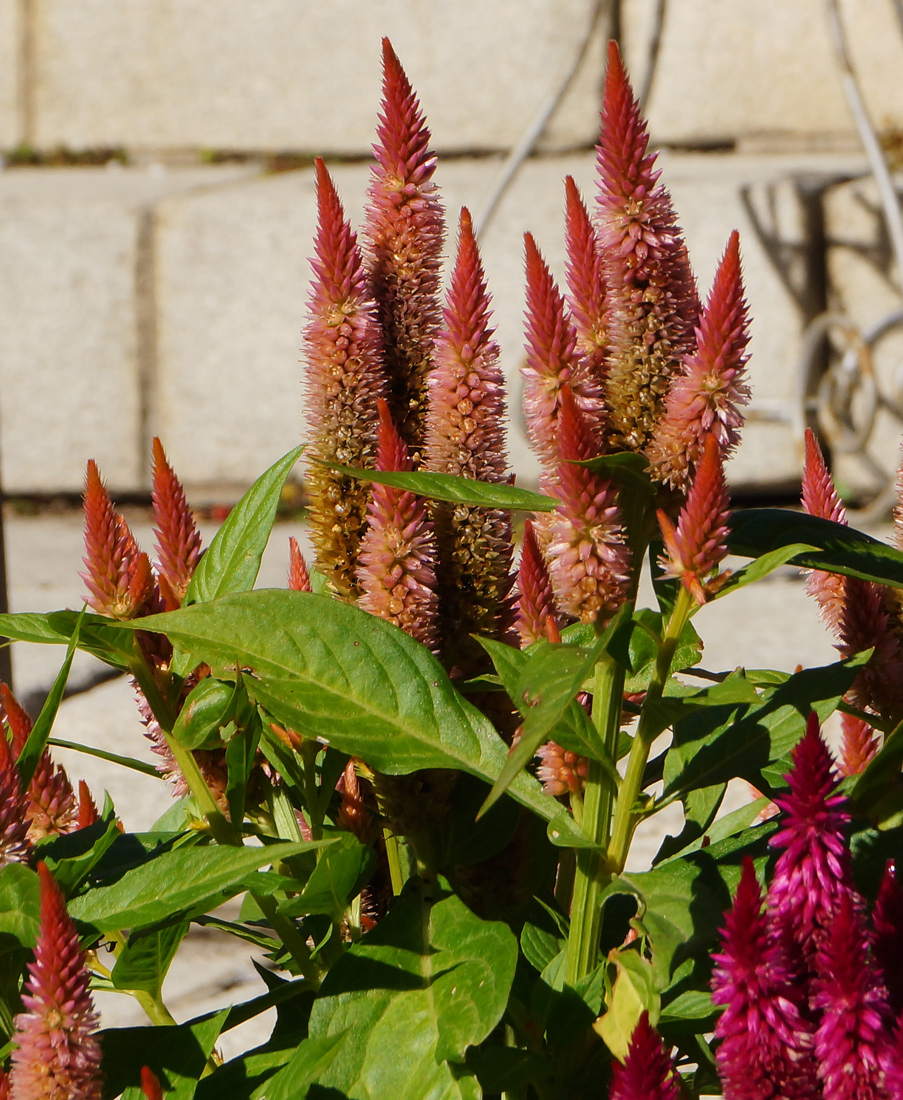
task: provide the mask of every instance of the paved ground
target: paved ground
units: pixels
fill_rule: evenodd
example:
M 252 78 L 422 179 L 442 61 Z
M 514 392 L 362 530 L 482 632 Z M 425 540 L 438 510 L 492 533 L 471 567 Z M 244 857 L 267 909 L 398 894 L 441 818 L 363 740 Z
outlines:
M 836 655 L 795 570 L 783 569 L 764 582 L 704 608 L 695 622 L 706 643 L 704 663 L 707 668 L 812 666 L 833 660 Z M 33 611 L 80 606 L 84 589 L 78 575 L 81 565 L 82 529 L 79 515 L 27 517 L 9 515 L 6 533 L 12 611 Z M 165 993 L 167 1004 L 177 1019 L 184 1020 L 228 1001 L 237 1002 L 262 992 L 262 984 L 249 965 L 247 947 L 219 933 L 198 929 L 186 940 L 171 970 Z M 151 759 L 127 680 L 121 677 L 64 702 L 54 733 L 61 738 Z M 108 789 L 130 829 L 146 828 L 169 806 L 170 796 L 163 783 L 74 752 L 56 751 L 74 778 L 85 777 L 98 799 Z M 63 654 L 54 647 L 15 646 L 13 651 L 15 687 L 20 696 L 33 700 L 51 683 Z M 679 806 L 639 831 L 631 862 L 636 868 L 648 864 L 665 833 L 681 827 Z M 282 587 L 285 582 L 288 536 L 302 534 L 297 525 L 278 525 L 263 565 L 261 584 Z M 129 998 L 110 994 L 98 998 L 106 1024 L 143 1023 L 143 1014 Z M 228 1035 L 220 1046 L 227 1057 L 266 1037 L 272 1020 L 263 1017 Z M 73 682 L 83 681 L 97 671 L 97 663 L 80 655 L 73 671 Z M 748 798 L 744 783 L 731 792 L 731 808 Z M 150 550 L 152 543 L 148 528 L 136 526 L 136 536 Z

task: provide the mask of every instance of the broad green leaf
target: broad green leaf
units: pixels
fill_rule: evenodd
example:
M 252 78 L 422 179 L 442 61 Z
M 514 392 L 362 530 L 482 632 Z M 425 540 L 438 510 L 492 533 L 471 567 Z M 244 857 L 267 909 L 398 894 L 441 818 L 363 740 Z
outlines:
M 372 848 L 361 844 L 357 839 L 349 834 L 343 834 L 334 844 L 324 851 L 300 895 L 290 898 L 279 906 L 281 913 L 294 917 L 318 913 L 330 916 L 335 923 L 340 921 L 353 898 L 357 895 L 369 879 L 375 867 L 376 855 Z
M 819 552 L 817 547 L 801 543 L 794 543 L 763 554 L 747 565 L 731 573 L 722 586 L 710 599 L 718 599 L 748 584 L 758 581 L 802 554 Z
M 678 835 L 667 835 L 653 861 L 654 866 L 665 861 L 675 853 L 684 850 L 694 841 L 701 841 L 711 825 L 722 803 L 726 789 L 726 782 L 710 786 L 694 788 L 686 792 L 682 799 L 684 810 L 684 827 Z
M 251 487 L 232 510 L 222 525 L 198 564 L 185 595 L 184 604 L 207 602 L 227 593 L 245 591 L 253 588 L 275 518 L 282 490 L 290 472 L 304 450 L 303 444 L 295 448 L 269 468 Z
M 168 925 L 163 928 L 145 932 L 137 931 L 131 933 L 117 959 L 111 974 L 111 980 L 114 987 L 118 989 L 143 991 L 158 1001 L 162 993 L 162 985 L 175 954 L 190 925 L 188 921 Z
M 538 899 L 534 898 L 530 913 L 522 928 L 520 938 L 521 949 L 526 959 L 537 971 L 542 972 L 560 953 L 565 945 L 567 937 L 567 919 Z
M 482 921 L 455 896 L 436 886 L 434 901 L 422 885 L 399 898 L 379 925 L 335 963 L 326 977 L 310 1017 L 310 1037 L 316 1039 L 346 1034 L 337 1056 L 318 1082 L 327 1096 L 329 1088 L 353 1097 L 413 1100 L 479 1097 L 475 1079 L 460 1075 L 467 1048 L 484 1040 L 496 1026 L 505 1010 L 517 960 L 517 939 L 504 923 Z
M 340 1031 L 335 1034 L 316 1038 L 308 1037 L 299 1044 L 288 1063 L 268 1081 L 266 1088 L 266 1100 L 305 1100 L 311 1085 L 317 1084 L 334 1061 L 346 1036 L 346 1031 Z
M 189 654 L 195 663 L 206 662 L 223 679 L 235 678 L 235 668 L 240 668 L 248 695 L 278 722 L 306 736 L 317 736 L 342 752 L 363 758 L 371 767 L 388 774 L 406 774 L 425 767 L 463 770 L 491 784 L 504 767 L 507 750 L 491 723 L 456 691 L 443 668 L 428 649 L 394 626 L 351 605 L 322 596 L 290 591 L 263 590 L 229 595 L 211 604 L 200 604 L 122 626 L 162 632 Z M 547 821 L 557 814 L 558 804 L 543 795 L 536 779 L 521 772 L 510 787 L 510 794 Z
M 844 574 L 903 588 L 903 553 L 863 533 L 840 524 L 801 512 L 764 508 L 737 511 L 731 516 L 728 543 L 731 553 L 755 558 L 787 546 L 802 544 L 817 548 L 796 554 L 793 563 L 802 567 Z
M 886 737 L 883 745 L 858 778 L 851 793 L 851 798 L 859 810 L 866 813 L 871 812 L 882 800 L 890 789 L 898 785 L 901 765 L 903 761 L 903 722 Z
M 650 963 L 634 950 L 612 951 L 611 959 L 617 971 L 612 989 L 611 998 L 606 1011 L 593 1026 L 611 1052 L 622 1062 L 626 1056 L 635 1028 L 642 1014 L 646 1011 L 653 1026 L 658 1021 L 660 1000 L 656 982 L 656 974 Z
M 210 675 L 201 679 L 190 692 L 181 709 L 172 730 L 172 738 L 185 749 L 211 748 L 222 744 L 218 734 L 220 726 L 227 721 L 227 713 L 231 711 L 233 700 L 236 694 L 236 684 L 227 684 Z
M 625 692 L 639 692 L 647 689 L 654 673 L 663 631 L 663 617 L 661 613 L 648 609 L 639 609 L 634 616 L 634 628 L 630 633 L 628 674 L 625 683 Z M 703 647 L 699 636 L 692 623 L 688 622 L 684 628 L 673 655 L 669 671 L 671 675 L 694 666 L 699 662 Z
M 734 836 L 753 825 L 771 801 L 767 796 L 762 796 L 716 820 L 708 828 L 703 835 L 698 836 L 679 850 L 663 856 L 660 851 L 655 863 L 660 864 L 680 858 Z
M 0 871 L 0 946 L 6 947 L 1 943 L 7 936 L 11 937 L 20 945 L 27 948 L 34 947 L 41 924 L 40 915 L 40 886 L 37 874 L 23 864 L 10 863 Z
M 367 482 L 381 484 L 408 491 L 431 499 L 472 506 L 513 511 L 551 512 L 559 504 L 558 500 L 552 497 L 506 484 L 497 484 L 442 473 L 373 471 L 331 463 L 321 463 L 344 474 Z
M 46 838 L 37 845 L 36 857 L 45 862 L 65 895 L 72 896 L 90 873 L 101 861 L 114 843 L 122 837 L 111 803 L 104 807 L 104 812 L 100 821 L 71 833 Z
M 141 1066 L 148 1066 L 158 1077 L 168 1100 L 190 1100 L 194 1096 L 198 1081 L 223 1027 L 229 1012 L 227 1008 L 179 1026 L 108 1028 L 100 1033 L 104 1082 L 103 1100 L 111 1100 L 121 1094 L 123 1100 L 145 1100 L 140 1085 Z
M 69 644 L 76 626 L 80 622 L 78 648 L 95 656 L 116 668 L 127 670 L 137 655 L 137 651 L 134 636 L 120 629 L 117 623 L 104 617 L 71 611 L 58 611 L 45 614 L 26 613 L 0 615 L 0 634 L 13 640 L 44 644 Z
M 109 886 L 100 884 L 89 892 L 69 902 L 69 913 L 74 919 L 92 925 L 101 932 L 146 927 L 179 915 L 203 911 L 209 903 L 223 901 L 241 890 L 243 878 L 260 867 L 326 845 L 331 841 L 280 843 L 266 847 L 242 848 L 207 846 L 168 851 L 125 873 Z

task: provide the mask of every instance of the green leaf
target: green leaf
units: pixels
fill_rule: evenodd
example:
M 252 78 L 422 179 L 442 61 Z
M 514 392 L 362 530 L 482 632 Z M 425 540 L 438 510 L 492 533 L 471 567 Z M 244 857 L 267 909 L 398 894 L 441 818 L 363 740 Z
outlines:
M 728 544 L 731 553 L 756 558 L 775 550 L 796 544 L 804 544 L 816 549 L 797 553 L 792 562 L 802 567 L 838 573 L 903 588 L 903 553 L 863 533 L 840 524 L 801 512 L 764 508 L 737 511 L 731 516 Z
M 100 885 L 69 903 L 69 913 L 76 920 L 93 925 L 98 931 L 105 932 L 149 926 L 176 916 L 201 912 L 213 902 L 219 903 L 241 890 L 243 878 L 260 867 L 326 845 L 329 841 L 283 843 L 260 848 L 201 847 L 181 848 L 166 852 L 125 873 L 109 886 Z
M 343 834 L 331 847 L 324 851 L 300 895 L 289 899 L 280 905 L 280 913 L 294 917 L 316 913 L 328 915 L 336 923 L 342 919 L 349 904 L 369 879 L 376 865 L 376 855 L 373 849 L 360 843 L 357 839 L 349 834 Z
M 306 1100 L 310 1086 L 317 1083 L 334 1062 L 347 1033 L 341 1030 L 333 1035 L 304 1039 L 298 1046 L 288 1063 L 266 1083 L 266 1100 Z
M 85 745 L 54 737 L 49 737 L 48 745 L 67 749 L 110 762 L 152 777 L 163 780 L 163 776 L 154 764 L 134 758 L 114 753 L 91 746 Z
M 650 963 L 634 950 L 612 951 L 610 958 L 617 970 L 607 1010 L 593 1026 L 611 1052 L 622 1061 L 626 1056 L 635 1028 L 643 1012 L 648 1012 L 650 1021 L 654 1025 L 658 1020 L 660 1000 L 656 982 L 656 974 Z
M 873 812 L 890 790 L 898 787 L 901 767 L 903 763 L 903 721 L 885 738 L 882 746 L 857 779 L 850 796 L 857 808 L 864 813 Z
M 265 548 L 268 541 L 285 481 L 305 448 L 301 445 L 295 448 L 269 468 L 251 487 L 232 510 L 201 559 L 191 579 L 183 603 L 188 604 L 207 602 L 227 593 L 251 590 L 256 580 Z
M 249 696 L 278 722 L 307 736 L 314 736 L 388 774 L 406 774 L 425 767 L 463 770 L 491 784 L 504 766 L 508 750 L 489 721 L 456 691 L 443 668 L 428 649 L 394 626 L 351 605 L 330 598 L 291 591 L 264 590 L 228 595 L 211 604 L 200 604 L 122 626 L 162 632 L 190 654 L 195 663 L 205 662 L 223 679 L 234 678 L 239 667 Z M 537 780 L 522 772 L 510 786 L 512 796 L 548 822 L 558 811 L 557 803 L 543 795 Z
M 423 885 L 400 897 L 377 927 L 339 959 L 328 973 L 310 1018 L 310 1037 L 316 1039 L 347 1033 L 335 1059 L 319 1080 L 326 1096 L 330 1087 L 342 1095 L 410 1100 L 480 1097 L 474 1079 L 461 1075 L 467 1047 L 482 1042 L 496 1026 L 505 1010 L 517 960 L 517 939 L 504 923 L 482 921 L 455 896 L 439 888 L 432 899 Z
M 180 711 L 172 730 L 172 738 L 185 749 L 212 748 L 221 745 L 218 733 L 220 727 L 228 720 L 227 716 L 233 709 L 233 703 L 237 690 L 236 683 L 227 684 L 210 675 L 201 679 L 191 691 Z
M 661 613 L 648 609 L 639 609 L 634 616 L 634 628 L 630 635 L 627 665 L 628 676 L 625 681 L 625 691 L 633 693 L 647 690 L 653 676 L 663 633 L 663 617 Z M 703 647 L 699 636 L 691 622 L 686 622 L 672 658 L 669 673 L 673 674 L 695 666 L 699 662 Z
M 163 982 L 180 943 L 188 931 L 191 924 L 187 921 L 168 925 L 164 928 L 145 932 L 137 931 L 131 933 L 112 970 L 111 979 L 113 986 L 118 989 L 143 991 L 156 1001 L 161 998 Z
M 37 858 L 45 862 L 64 894 L 68 897 L 73 895 L 85 879 L 122 835 L 115 817 L 115 811 L 111 805 L 105 808 L 102 820 L 72 833 L 48 837 L 39 842 L 36 852 Z
M 801 554 L 817 553 L 819 548 L 802 543 L 794 543 L 763 554 L 747 565 L 731 573 L 720 589 L 711 598 L 712 600 L 721 598 L 731 592 L 763 578 Z
M 573 462 L 591 469 L 614 482 L 621 488 L 651 499 L 656 495 L 657 486 L 653 484 L 648 474 L 649 460 L 638 452 L 627 451 L 597 456 L 591 459 Z
M 40 911 L 40 886 L 37 874 L 23 864 L 10 863 L 0 871 L 0 941 L 11 936 L 19 946 L 33 949 L 41 926 Z
M 362 481 L 386 485 L 408 491 L 431 499 L 472 506 L 512 511 L 552 512 L 560 501 L 552 497 L 506 484 L 496 484 L 447 474 L 419 472 L 393 472 L 373 471 L 331 463 L 320 463 Z
M 44 644 L 68 644 L 78 623 L 80 622 L 78 648 L 94 655 L 114 667 L 124 670 L 129 669 L 138 652 L 133 635 L 120 629 L 117 623 L 104 617 L 71 611 L 58 611 L 45 614 L 0 614 L 0 634 L 13 640 Z

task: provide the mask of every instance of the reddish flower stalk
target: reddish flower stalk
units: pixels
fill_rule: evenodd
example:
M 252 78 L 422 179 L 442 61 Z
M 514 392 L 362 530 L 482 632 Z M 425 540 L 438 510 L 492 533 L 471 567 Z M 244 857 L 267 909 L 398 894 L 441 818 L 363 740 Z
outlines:
M 163 1091 L 159 1080 L 150 1068 L 146 1066 L 142 1066 L 141 1071 L 141 1088 L 147 1100 L 163 1100 Z
M 843 778 L 861 774 L 878 751 L 879 739 L 871 725 L 863 719 L 844 712 L 841 716 L 842 739 L 837 765 L 839 773 Z
M 296 539 L 292 536 L 289 540 L 290 556 L 290 562 L 288 582 L 289 589 L 295 591 L 312 592 L 312 588 L 308 569 Z
M 890 1008 L 894 1017 L 899 1019 L 903 1010 L 903 888 L 898 880 L 893 861 L 888 861 L 875 904 L 872 916 L 875 958 L 888 991 Z
M 370 525 L 360 547 L 358 578 L 362 593 L 359 603 L 362 608 L 389 621 L 432 649 L 438 646 L 436 580 L 435 567 L 436 555 L 434 535 L 423 500 L 412 493 L 374 483 L 369 509 Z M 387 403 L 379 400 L 380 419 L 377 469 L 385 471 L 403 471 L 412 468 L 406 445 L 392 423 Z
M 13 862 L 25 862 L 29 857 L 31 848 L 28 838 L 29 821 L 27 815 L 28 800 L 21 788 L 18 772 L 15 766 L 5 730 L 0 729 L 0 869 Z
M 551 621 L 557 630 L 563 621 L 556 605 L 549 571 L 536 538 L 532 521 L 528 520 L 525 525 L 518 576 L 518 596 L 516 604 L 516 628 L 525 646 L 547 638 L 547 624 Z
M 725 576 L 715 576 L 718 566 L 727 554 L 727 542 L 730 507 L 719 444 L 715 435 L 710 433 L 705 442 L 703 454 L 676 526 L 662 509 L 657 513 L 668 557 L 661 562 L 667 574 L 678 577 L 699 604 L 703 604 L 723 583 Z
M 648 133 L 624 70 L 616 43 L 609 44 L 609 59 L 602 110 L 602 128 L 598 151 L 600 235 L 606 262 L 609 302 L 609 339 L 613 347 L 606 391 L 613 447 L 643 451 L 663 414 L 666 396 L 685 359 L 694 349 L 694 326 L 698 321 L 699 303 L 686 251 L 668 192 L 657 184 L 659 173 L 654 170 L 655 156 L 648 154 Z
M 884 1072 L 891 1053 L 891 1017 L 886 992 L 868 951 L 868 939 L 862 920 L 850 894 L 840 896 L 837 908 L 820 941 L 816 958 L 817 977 L 812 1006 L 821 1013 L 815 1039 L 819 1072 L 825 1100 L 885 1100 Z
M 587 622 L 609 619 L 624 600 L 629 576 L 629 553 L 621 526 L 616 490 L 612 483 L 586 467 L 575 465 L 574 461 L 594 457 L 594 438 L 578 407 L 567 383 L 561 386 L 558 443 L 559 460 L 556 493 L 561 503 L 552 515 L 549 526 L 550 539 L 547 551 L 552 581 L 558 605 L 566 613 Z
M 392 416 L 404 441 L 413 449 L 414 468 L 419 465 L 425 422 L 427 377 L 431 369 L 434 340 L 440 323 L 439 292 L 444 232 L 443 214 L 433 177 L 437 159 L 429 149 L 431 136 L 415 94 L 387 38 L 383 39 L 383 96 L 374 151 L 377 163 L 373 170 L 363 232 L 368 240 L 373 292 L 382 333 L 385 363 L 389 381 L 388 399 Z
M 436 343 L 436 363 L 429 382 L 424 466 L 429 470 L 501 484 L 509 480 L 505 436 L 504 378 L 499 365 L 499 349 L 494 340 L 486 281 L 468 210 L 461 212 L 458 252 L 444 311 L 444 327 Z M 445 627 L 442 632 L 457 653 L 448 654 L 452 662 L 485 656 L 470 637 L 473 633 L 500 637 L 511 626 L 512 548 L 510 514 L 504 511 L 465 506 L 436 505 L 433 513 L 442 567 L 440 571 L 440 609 Z
M 76 828 L 80 830 L 96 823 L 101 819 L 87 784 L 84 780 L 79 780 L 78 787 L 78 807 Z
M 624 1063 L 614 1063 L 610 1093 L 610 1100 L 678 1100 L 680 1093 L 678 1078 L 673 1061 L 665 1049 L 659 1035 L 649 1022 L 648 1013 L 644 1012 L 634 1030 Z
M 95 1035 L 98 1022 L 89 990 L 89 976 L 74 924 L 68 916 L 63 895 L 43 862 L 38 867 L 41 889 L 41 927 L 22 997 L 26 1011 L 15 1018 L 17 1046 L 12 1053 L 11 1090 L 13 1100 L 100 1100 L 102 1082 L 100 1070 L 101 1051 Z
M 202 554 L 201 539 L 192 513 L 188 506 L 184 490 L 169 464 L 159 438 L 153 439 L 153 477 L 152 500 L 155 522 L 156 548 L 159 562 L 158 581 L 167 611 L 180 607 L 192 576 Z
M 156 585 L 148 556 L 140 551 L 124 518 L 116 512 L 94 461 L 90 459 L 87 465 L 84 498 L 86 556 L 83 560 L 88 572 L 80 575 L 89 588 L 88 602 L 97 612 L 122 620 L 132 619 L 148 613 L 157 597 Z
M 549 269 L 538 250 L 530 233 L 525 235 L 527 292 L 526 327 L 526 365 L 523 369 L 524 387 L 523 406 L 528 435 L 532 447 L 547 470 L 553 471 L 558 461 L 557 439 L 562 387 L 568 385 L 591 433 L 593 455 L 603 450 L 601 430 L 605 420 L 605 412 L 601 380 L 591 374 L 588 364 L 577 349 L 577 333 Z
M 606 288 L 601 251 L 596 233 L 585 205 L 573 178 L 567 175 L 565 182 L 566 190 L 566 212 L 565 233 L 568 300 L 576 330 L 578 351 L 587 358 L 590 375 L 602 381 L 606 373 L 608 349 Z
M 537 750 L 536 755 L 541 762 L 536 773 L 545 794 L 556 797 L 582 790 L 588 774 L 588 760 L 574 752 L 564 749 L 555 742 L 549 741 Z
M 65 834 L 74 831 L 78 826 L 78 808 L 75 793 L 63 767 L 53 762 L 46 748 L 39 758 L 26 794 L 27 802 L 26 812 L 29 839 L 33 842 L 45 836 Z M 17 760 L 31 733 L 33 723 L 8 686 L 0 682 L 0 698 L 11 736 L 12 753 Z
M 780 1097 L 784 1100 L 815 1100 L 819 1095 L 812 1052 L 813 1029 L 807 1018 L 801 990 L 782 952 L 781 944 L 772 940 L 762 906 L 762 899 L 752 860 L 747 857 L 733 906 L 728 913 L 721 934 L 721 952 L 712 956 L 715 964 L 712 981 L 714 1003 L 726 1005 L 714 1032 L 720 1043 L 715 1058 L 726 1100 L 760 1100 L 764 1097 Z
M 367 487 L 363 482 L 325 467 L 322 462 L 372 468 L 376 447 L 377 422 L 376 401 L 385 394 L 385 379 L 380 357 L 380 335 L 361 253 L 325 164 L 316 160 L 318 220 L 309 304 L 310 318 L 304 334 L 308 423 L 311 435 L 308 457 L 315 460 L 308 467 L 307 491 L 311 502 L 311 535 L 318 567 L 338 594 L 350 598 L 358 593 L 355 577 L 358 547 L 366 524 Z
M 716 436 L 724 462 L 728 459 L 738 443 L 743 420 L 741 409 L 749 400 L 750 392 L 745 380 L 746 350 L 749 340 L 749 320 L 741 270 L 738 233 L 733 231 L 715 277 L 714 285 L 696 331 L 696 350 L 688 356 L 668 395 L 664 415 L 656 427 L 648 450 L 653 476 L 676 489 L 686 489 L 701 458 L 706 438 L 712 433 Z

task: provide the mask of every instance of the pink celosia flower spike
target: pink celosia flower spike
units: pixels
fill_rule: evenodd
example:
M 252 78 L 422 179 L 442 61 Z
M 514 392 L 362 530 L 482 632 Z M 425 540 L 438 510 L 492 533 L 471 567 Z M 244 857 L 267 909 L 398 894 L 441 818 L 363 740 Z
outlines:
M 536 773 L 546 795 L 557 797 L 582 790 L 588 774 L 588 760 L 572 751 L 564 749 L 555 742 L 550 741 L 540 746 L 536 753 L 540 763 Z
M 726 1006 L 716 1025 L 715 1034 L 720 1041 L 716 1054 L 716 1064 L 726 1100 L 763 1100 L 766 1096 L 791 1100 L 816 1100 L 820 1096 L 812 1052 L 813 1028 L 806 1018 L 801 991 L 782 953 L 781 945 L 770 940 L 766 918 L 762 911 L 762 897 L 751 858 L 746 858 L 733 906 L 727 914 L 721 934 L 721 952 L 714 955 L 713 1002 Z
M 100 1070 L 101 1049 L 95 1035 L 99 1023 L 89 991 L 89 977 L 83 953 L 79 949 L 77 931 L 67 914 L 64 897 L 43 862 L 38 867 L 41 889 L 41 927 L 22 997 L 26 1011 L 15 1018 L 17 1048 L 12 1052 L 11 1089 L 13 1100 L 100 1100 L 102 1082 Z
M 894 1016 L 899 1019 L 903 1013 L 903 888 L 898 880 L 893 861 L 888 861 L 875 904 L 872 917 L 875 957 L 888 991 L 890 1007 Z
M 820 1013 L 815 1042 L 818 1070 L 825 1100 L 884 1100 L 886 1094 L 883 1088 L 885 1069 L 893 1054 L 891 1040 L 892 1019 L 888 1004 L 887 993 L 871 958 L 861 912 L 857 911 L 850 893 L 841 898 L 819 944 L 816 959 L 817 978 L 814 984 L 813 1008 Z
M 376 448 L 378 398 L 385 396 L 385 379 L 379 353 L 379 331 L 360 250 L 325 164 L 316 160 L 318 221 L 309 305 L 310 319 L 303 335 L 306 363 L 307 417 L 310 434 L 308 458 L 372 469 Z M 318 567 L 338 594 L 350 598 L 358 593 L 355 577 L 358 547 L 366 524 L 366 507 L 369 494 L 365 484 L 313 461 L 308 466 L 307 492 L 311 503 L 311 535 Z
M 872 726 L 865 720 L 844 712 L 841 716 L 842 739 L 837 764 L 839 773 L 843 778 L 861 774 L 878 751 L 879 740 Z
M 744 297 L 739 248 L 739 234 L 735 231 L 731 236 L 716 275 L 713 287 L 696 332 L 696 350 L 688 356 L 668 395 L 664 415 L 656 427 L 647 452 L 654 477 L 677 489 L 686 489 L 701 458 L 705 440 L 711 432 L 717 438 L 724 461 L 728 459 L 738 443 L 743 420 L 741 409 L 749 400 L 749 388 L 745 383 L 746 350 L 749 340 L 747 304 Z
M 508 481 L 505 423 L 504 379 L 499 363 L 499 349 L 493 338 L 489 299 L 482 265 L 468 210 L 461 212 L 458 251 L 444 312 L 444 327 L 437 340 L 434 370 L 429 379 L 424 465 L 430 471 L 501 483 Z M 475 633 L 499 637 L 511 627 L 512 547 L 510 514 L 501 510 L 439 504 L 433 510 L 440 557 L 440 610 L 445 627 L 441 633 L 457 652 L 446 654 L 451 663 L 485 656 L 470 636 Z
M 819 445 L 813 432 L 807 428 L 805 435 L 805 455 L 802 482 L 802 506 L 808 514 L 846 525 L 846 513 L 827 467 Z M 816 600 L 822 617 L 828 627 L 837 631 L 843 614 L 844 592 L 844 577 L 836 574 L 815 570 L 809 573 L 807 580 L 807 592 Z
M 389 380 L 389 408 L 403 438 L 412 447 L 415 469 L 418 465 L 425 424 L 426 381 L 432 365 L 433 344 L 440 322 L 439 293 L 444 225 L 437 187 L 433 180 L 437 159 L 429 149 L 431 136 L 415 94 L 387 37 L 383 39 L 383 97 L 373 152 L 377 162 L 373 170 L 364 230 L 369 246 L 373 292 L 383 336 L 385 362 Z
M 624 600 L 630 573 L 630 557 L 621 525 L 616 490 L 611 482 L 593 471 L 574 462 L 593 457 L 594 440 L 567 383 L 561 386 L 558 443 L 559 460 L 556 493 L 561 503 L 551 515 L 549 526 L 550 537 L 546 552 L 558 606 L 566 613 L 587 622 L 607 621 Z
M 0 727 L 0 869 L 13 862 L 22 862 L 28 859 L 31 850 L 28 838 L 29 821 L 27 815 L 28 799 L 21 789 L 18 772 L 15 766 L 5 730 Z
M 692 483 L 686 502 L 681 510 L 676 527 L 664 511 L 657 512 L 668 557 L 661 560 L 667 574 L 678 577 L 684 586 L 701 605 L 723 584 L 724 576 L 713 576 L 727 553 L 727 542 L 730 507 L 719 444 L 713 433 L 707 437 L 701 460 Z
M 594 227 L 576 184 L 571 176 L 565 178 L 566 203 L 565 241 L 567 254 L 566 271 L 569 302 L 577 334 L 577 345 L 580 353 L 587 358 L 591 375 L 603 380 L 607 368 L 608 342 L 606 317 L 607 313 L 606 289 L 601 252 Z
M 308 569 L 296 539 L 292 536 L 289 540 L 290 554 L 290 562 L 288 584 L 289 590 L 308 592 L 312 592 L 312 588 Z
M 370 524 L 360 547 L 358 578 L 362 592 L 359 604 L 364 609 L 389 621 L 432 649 L 438 645 L 435 561 L 435 539 L 423 499 L 409 492 L 374 483 L 369 512 Z M 377 469 L 388 472 L 410 470 L 411 464 L 405 444 L 392 422 L 387 403 L 381 399 L 378 406 L 380 419 Z
M 776 795 L 774 801 L 783 812 L 780 829 L 770 838 L 770 845 L 781 851 L 768 892 L 768 903 L 773 921 L 782 939 L 797 958 L 810 964 L 820 939 L 836 913 L 841 899 L 854 891 L 845 827 L 850 819 L 845 796 L 836 792 L 839 780 L 834 770 L 830 751 L 821 736 L 817 717 L 813 712 L 808 718 L 806 732 L 792 752 L 792 768 L 785 778 L 789 788 L 786 794 Z
M 87 465 L 84 498 L 86 556 L 83 560 L 88 572 L 80 574 L 89 589 L 88 603 L 101 614 L 124 620 L 135 618 L 147 613 L 157 597 L 156 586 L 148 557 L 140 551 L 124 518 L 116 512 L 94 461 L 90 459 Z
M 516 626 L 522 642 L 527 645 L 545 639 L 547 635 L 547 623 L 551 620 L 556 627 L 560 627 L 563 621 L 555 602 L 550 575 L 535 535 L 532 521 L 528 520 L 525 525 L 517 583 L 518 591 L 516 606 Z
M 153 477 L 152 500 L 155 522 L 156 546 L 159 564 L 158 582 L 168 611 L 180 607 L 189 583 L 202 553 L 200 536 L 192 513 L 188 506 L 183 487 L 170 466 L 159 438 L 153 438 Z
M 680 1093 L 678 1079 L 673 1061 L 664 1048 L 661 1038 L 649 1022 L 648 1013 L 644 1012 L 634 1030 L 624 1064 L 614 1063 L 609 1100 L 678 1100 Z
M 46 749 L 39 758 L 26 794 L 27 802 L 26 812 L 29 838 L 33 842 L 45 836 L 65 834 L 74 831 L 78 826 L 78 805 L 72 785 L 64 768 L 54 764 Z M 0 699 L 11 737 L 12 753 L 17 760 L 32 730 L 32 720 L 5 683 L 0 683 Z
M 593 454 L 598 454 L 602 449 L 601 431 L 605 418 L 601 379 L 592 375 L 577 346 L 577 332 L 567 312 L 563 298 L 530 233 L 525 235 L 526 272 L 526 364 L 523 370 L 524 385 L 523 406 L 528 435 L 532 447 L 548 471 L 553 471 L 558 461 L 557 437 L 562 385 L 568 385 L 591 433 Z
M 613 347 L 606 391 L 614 446 L 632 450 L 643 450 L 664 410 L 666 395 L 685 358 L 694 348 L 694 327 L 698 321 L 699 303 L 686 251 L 668 192 L 657 184 L 659 173 L 654 170 L 655 156 L 648 154 L 648 135 L 615 43 L 610 44 L 602 111 L 602 125 L 598 155 L 598 216 L 610 305 L 609 339 Z

